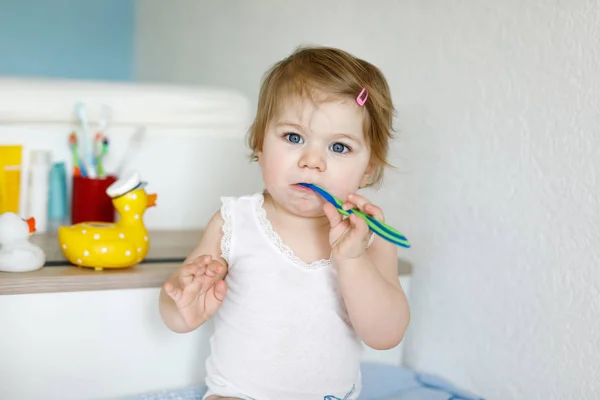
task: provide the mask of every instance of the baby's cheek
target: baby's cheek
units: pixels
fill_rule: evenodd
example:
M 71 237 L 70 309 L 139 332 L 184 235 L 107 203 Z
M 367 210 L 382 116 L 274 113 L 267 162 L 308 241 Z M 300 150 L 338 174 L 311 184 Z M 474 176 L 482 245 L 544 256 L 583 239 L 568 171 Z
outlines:
M 349 193 L 354 193 L 358 190 L 362 177 L 364 173 L 361 167 L 360 169 L 355 165 L 351 166 L 347 166 L 342 170 L 337 173 L 337 178 L 332 182 L 333 186 L 332 190 L 338 193 L 338 197 L 345 199 Z
M 340 182 L 335 185 L 331 190 L 332 193 L 341 200 L 346 201 L 350 193 L 354 193 L 356 192 L 356 188 L 357 186 L 350 184 L 351 183 L 347 181 L 345 182 Z
M 289 175 L 288 168 L 286 168 L 280 163 L 276 162 L 277 160 L 270 159 L 269 162 L 265 162 L 262 167 L 262 177 L 263 183 L 265 187 L 269 192 L 273 193 L 278 192 L 279 188 L 286 186 L 291 183 Z

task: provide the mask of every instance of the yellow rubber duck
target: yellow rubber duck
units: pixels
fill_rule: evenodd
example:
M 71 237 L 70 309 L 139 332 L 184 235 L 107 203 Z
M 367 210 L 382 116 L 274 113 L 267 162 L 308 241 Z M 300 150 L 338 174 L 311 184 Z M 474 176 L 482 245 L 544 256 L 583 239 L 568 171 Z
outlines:
M 144 188 L 147 184 L 141 181 L 139 173 L 134 172 L 122 179 L 116 180 L 106 191 L 119 215 L 117 223 L 92 222 L 84 222 L 69 226 L 61 226 L 58 231 L 58 239 L 62 252 L 70 263 L 83 267 L 92 267 L 99 271 L 105 268 L 124 268 L 134 266 L 143 260 L 147 254 L 150 244 L 148 232 L 143 222 L 143 216 L 147 208 L 155 205 L 157 194 L 147 194 Z

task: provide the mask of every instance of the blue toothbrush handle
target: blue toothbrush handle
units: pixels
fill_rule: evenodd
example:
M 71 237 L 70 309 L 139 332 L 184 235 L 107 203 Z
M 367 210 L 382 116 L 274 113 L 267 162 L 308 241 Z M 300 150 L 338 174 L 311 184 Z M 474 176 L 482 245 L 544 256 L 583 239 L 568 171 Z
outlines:
M 362 212 L 358 210 L 353 209 L 348 212 L 359 216 L 364 220 L 372 231 L 379 236 L 388 241 L 401 247 L 410 248 L 410 243 L 406 237 L 389 226 Z
M 300 185 L 313 189 L 323 197 L 327 201 L 336 207 L 339 213 L 345 216 L 349 216 L 352 213 L 362 218 L 367 224 L 372 231 L 384 239 L 399 246 L 410 248 L 410 244 L 407 238 L 397 230 L 371 216 L 366 214 L 359 210 L 351 209 L 346 211 L 342 207 L 343 202 L 319 186 L 312 184 L 303 183 Z

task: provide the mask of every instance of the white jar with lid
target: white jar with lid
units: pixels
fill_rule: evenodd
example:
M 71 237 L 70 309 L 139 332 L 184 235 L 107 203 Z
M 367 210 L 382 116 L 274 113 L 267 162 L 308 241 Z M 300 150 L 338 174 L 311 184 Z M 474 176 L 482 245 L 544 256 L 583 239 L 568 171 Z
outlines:
M 36 150 L 31 152 L 29 171 L 27 198 L 27 217 L 35 217 L 36 225 L 36 232 L 46 232 L 48 223 L 49 180 L 51 161 L 51 155 L 50 151 Z

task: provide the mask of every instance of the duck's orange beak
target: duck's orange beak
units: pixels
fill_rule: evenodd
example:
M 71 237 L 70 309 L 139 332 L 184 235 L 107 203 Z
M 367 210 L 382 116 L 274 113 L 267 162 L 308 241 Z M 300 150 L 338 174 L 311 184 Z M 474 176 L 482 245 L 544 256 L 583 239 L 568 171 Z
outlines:
M 149 194 L 147 197 L 147 207 L 151 207 L 156 206 L 156 204 L 157 194 Z
M 36 230 L 35 223 L 35 219 L 36 218 L 32 217 L 26 220 L 26 221 L 28 225 L 29 229 L 29 233 L 34 233 Z

